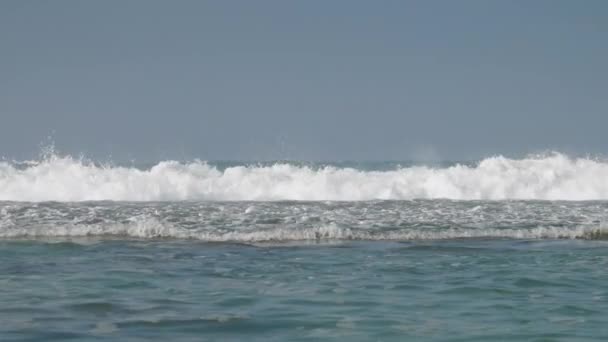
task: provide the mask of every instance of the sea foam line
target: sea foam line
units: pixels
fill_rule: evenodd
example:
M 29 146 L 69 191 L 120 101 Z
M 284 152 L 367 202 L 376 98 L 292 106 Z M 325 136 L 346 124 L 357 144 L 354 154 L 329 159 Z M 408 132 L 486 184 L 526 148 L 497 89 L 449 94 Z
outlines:
M 523 239 L 586 239 L 601 240 L 608 239 L 608 227 L 598 227 L 582 226 L 569 228 L 565 227 L 540 227 L 521 229 L 512 228 L 504 229 L 449 228 L 443 229 L 405 229 L 394 231 L 352 229 L 333 224 L 322 225 L 315 227 L 302 228 L 296 227 L 278 227 L 267 229 L 222 231 L 208 230 L 184 229 L 154 218 L 140 218 L 128 223 L 119 223 L 84 225 L 74 225 L 70 224 L 54 225 L 47 224 L 30 227 L 5 226 L 0 228 L 0 238 L 5 239 L 29 238 L 82 237 L 112 237 L 146 239 L 157 239 L 161 238 L 197 240 L 209 242 L 242 242 L 246 243 L 261 242 L 315 241 L 350 240 L 383 241 L 438 240 L 492 238 Z

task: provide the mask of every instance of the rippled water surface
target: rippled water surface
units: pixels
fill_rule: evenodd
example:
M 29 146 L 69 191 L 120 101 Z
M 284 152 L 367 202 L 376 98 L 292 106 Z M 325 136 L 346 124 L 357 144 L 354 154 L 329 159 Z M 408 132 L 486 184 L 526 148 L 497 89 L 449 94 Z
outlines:
M 253 245 L 175 240 L 100 240 L 96 238 L 79 238 L 74 240 L 7 240 L 0 242 L 0 339 L 4 341 L 98 340 L 145 341 L 153 338 L 157 340 L 244 340 L 265 341 L 306 340 L 454 341 L 531 340 L 545 341 L 606 340 L 608 309 L 608 245 L 602 241 L 558 240 L 462 240 L 395 242 L 334 242 L 299 244 L 268 244 Z

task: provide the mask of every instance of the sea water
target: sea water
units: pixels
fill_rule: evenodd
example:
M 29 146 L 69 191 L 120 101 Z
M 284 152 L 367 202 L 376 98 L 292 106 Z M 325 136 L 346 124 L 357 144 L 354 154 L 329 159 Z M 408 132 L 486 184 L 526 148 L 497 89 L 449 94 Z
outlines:
M 608 164 L 600 160 L 554 154 L 520 159 L 497 157 L 466 164 L 356 163 L 219 163 L 167 161 L 148 165 L 107 165 L 56 155 L 30 162 L 0 161 L 0 341 L 135 341 L 162 340 L 187 341 L 318 341 L 603 341 L 608 339 L 608 197 Z

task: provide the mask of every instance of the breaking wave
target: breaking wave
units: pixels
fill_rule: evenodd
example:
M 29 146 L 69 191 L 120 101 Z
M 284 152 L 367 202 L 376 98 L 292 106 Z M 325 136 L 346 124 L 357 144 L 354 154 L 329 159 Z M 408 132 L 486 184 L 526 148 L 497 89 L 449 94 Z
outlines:
M 235 166 L 221 169 L 203 162 L 182 163 L 174 161 L 164 161 L 146 169 L 131 167 L 103 166 L 70 157 L 54 155 L 37 162 L 28 163 L 0 162 L 0 201 L 90 201 L 101 200 L 124 201 L 174 201 L 185 200 L 218 201 L 279 201 L 283 200 L 326 201 L 402 200 L 415 199 L 494 200 L 513 199 L 548 200 L 608 200 L 608 163 L 586 158 L 572 158 L 556 152 L 548 156 L 511 159 L 502 156 L 487 158 L 472 166 L 458 164 L 450 167 L 436 168 L 424 166 L 405 167 L 386 171 L 370 171 L 329 166 L 311 167 L 282 163 L 266 166 Z

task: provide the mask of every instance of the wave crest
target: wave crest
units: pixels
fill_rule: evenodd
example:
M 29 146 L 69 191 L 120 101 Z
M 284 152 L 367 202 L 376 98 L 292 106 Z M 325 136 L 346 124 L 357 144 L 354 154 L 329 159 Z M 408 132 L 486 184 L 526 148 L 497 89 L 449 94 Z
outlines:
M 53 156 L 38 162 L 18 165 L 11 162 L 0 162 L 0 201 L 89 201 L 102 200 L 125 201 L 168 201 L 183 200 L 228 201 L 330 200 L 341 201 L 429 199 L 480 200 L 526 199 L 535 200 L 608 200 L 608 163 L 586 158 L 573 158 L 556 153 L 549 156 L 511 159 L 500 156 L 484 159 L 474 166 L 458 165 L 442 168 L 417 166 L 385 171 L 366 171 L 349 168 L 326 167 L 316 168 L 280 163 L 268 166 L 235 166 L 221 170 L 204 162 L 181 163 L 174 161 L 164 161 L 144 170 L 131 167 L 102 166 L 69 157 Z

